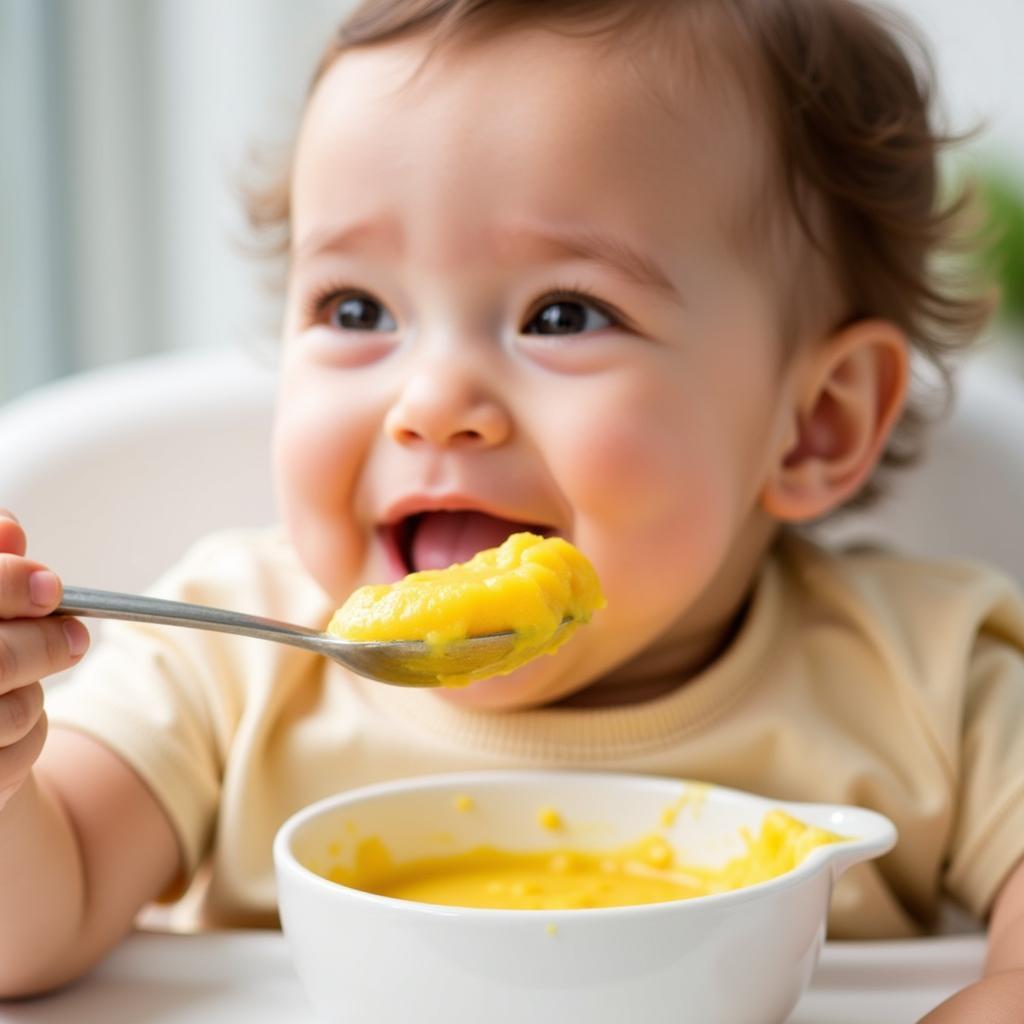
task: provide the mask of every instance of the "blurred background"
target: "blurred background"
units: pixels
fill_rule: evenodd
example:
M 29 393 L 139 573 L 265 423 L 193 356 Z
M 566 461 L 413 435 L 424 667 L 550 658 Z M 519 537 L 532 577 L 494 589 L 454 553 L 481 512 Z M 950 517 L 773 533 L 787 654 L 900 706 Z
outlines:
M 4 154 L 0 164 L 0 403 L 56 377 L 154 352 L 186 347 L 273 346 L 280 300 L 267 286 L 268 264 L 247 253 L 237 186 L 253 172 L 252 153 L 286 154 L 315 58 L 351 0 L 0 0 L 0 116 Z M 983 122 L 986 129 L 960 154 L 957 174 L 968 168 L 983 173 L 1005 235 L 996 253 L 1005 288 L 1002 316 L 993 332 L 1011 366 L 1024 364 L 1024 277 L 1024 88 L 1020 88 L 1024 0 L 891 0 L 889 5 L 910 15 L 923 29 L 937 59 L 945 121 L 956 131 Z

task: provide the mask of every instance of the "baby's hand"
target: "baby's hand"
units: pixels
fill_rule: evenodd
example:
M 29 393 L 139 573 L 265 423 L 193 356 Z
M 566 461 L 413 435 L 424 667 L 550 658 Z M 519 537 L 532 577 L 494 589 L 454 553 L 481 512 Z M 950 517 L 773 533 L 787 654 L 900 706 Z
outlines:
M 68 668 L 79 660 L 89 644 L 88 632 L 77 619 L 47 617 L 60 602 L 62 589 L 59 579 L 40 564 L 25 558 L 26 538 L 23 529 L 9 512 L 0 508 L 0 811 L 4 807 L 28 775 L 42 749 L 46 733 L 46 717 L 43 710 L 43 688 L 38 680 Z

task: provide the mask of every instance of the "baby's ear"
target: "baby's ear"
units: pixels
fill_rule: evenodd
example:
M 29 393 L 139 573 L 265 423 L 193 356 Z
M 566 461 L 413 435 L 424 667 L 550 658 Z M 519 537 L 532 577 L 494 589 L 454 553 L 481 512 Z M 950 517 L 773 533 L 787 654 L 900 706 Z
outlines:
M 859 320 L 820 343 L 798 363 L 791 431 L 762 491 L 761 505 L 768 514 L 783 522 L 804 522 L 819 518 L 851 498 L 869 477 L 902 410 L 906 398 L 909 375 L 909 347 L 903 331 L 885 320 Z

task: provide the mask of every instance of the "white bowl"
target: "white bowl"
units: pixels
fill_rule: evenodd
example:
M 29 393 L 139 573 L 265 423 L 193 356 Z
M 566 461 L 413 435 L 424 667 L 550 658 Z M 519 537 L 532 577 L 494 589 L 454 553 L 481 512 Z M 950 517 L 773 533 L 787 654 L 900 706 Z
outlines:
M 433 905 L 375 895 L 327 880 L 315 871 L 350 864 L 358 838 L 380 836 L 396 860 L 452 853 L 488 843 L 510 849 L 612 848 L 657 830 L 664 810 L 697 784 L 651 776 L 605 773 L 503 771 L 426 776 L 360 788 L 321 801 L 295 814 L 281 827 L 274 844 L 280 916 L 297 972 L 320 1019 L 351 1024 L 547 1024 L 681 1024 L 768 1024 L 786 1019 L 808 982 L 824 939 L 826 915 L 833 882 L 849 866 L 888 851 L 897 835 L 889 819 L 862 808 L 771 800 L 714 785 L 684 806 L 665 835 L 687 863 L 718 863 L 741 850 L 740 827 L 758 831 L 764 814 L 773 807 L 852 839 L 814 849 L 796 869 L 764 883 L 725 893 L 649 905 L 557 911 L 476 909 Z M 546 806 L 557 808 L 567 825 L 556 833 L 538 827 L 538 810 Z M 456 799 L 464 793 L 473 799 L 472 811 L 459 810 Z

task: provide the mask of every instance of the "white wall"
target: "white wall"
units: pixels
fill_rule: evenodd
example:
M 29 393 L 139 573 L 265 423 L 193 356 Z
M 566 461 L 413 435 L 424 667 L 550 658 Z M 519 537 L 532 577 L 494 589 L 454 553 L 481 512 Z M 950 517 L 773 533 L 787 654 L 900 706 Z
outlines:
M 1024 177 L 1024 0 L 889 0 L 889 5 L 912 17 L 931 42 L 942 88 L 942 99 L 954 126 L 959 129 L 971 126 L 981 119 L 990 125 L 979 143 L 980 150 L 1007 153 L 1019 166 Z
M 312 68 L 329 35 L 351 3 L 346 0 L 302 0 L 296 4 L 275 0 L 161 0 L 156 6 L 160 77 L 157 110 L 160 195 L 160 253 L 165 293 L 163 312 L 166 343 L 173 347 L 244 343 L 276 331 L 277 300 L 259 285 L 267 266 L 241 252 L 240 242 L 245 236 L 235 185 L 251 168 L 246 156 L 253 145 L 286 149 L 291 142 Z
M 0 123 L 5 145 L 0 177 L 0 400 L 12 397 L 54 376 L 168 348 L 253 344 L 274 334 L 278 303 L 259 286 L 266 267 L 240 252 L 241 216 L 234 187 L 252 143 L 288 145 L 317 54 L 354 0 L 0 0 Z

